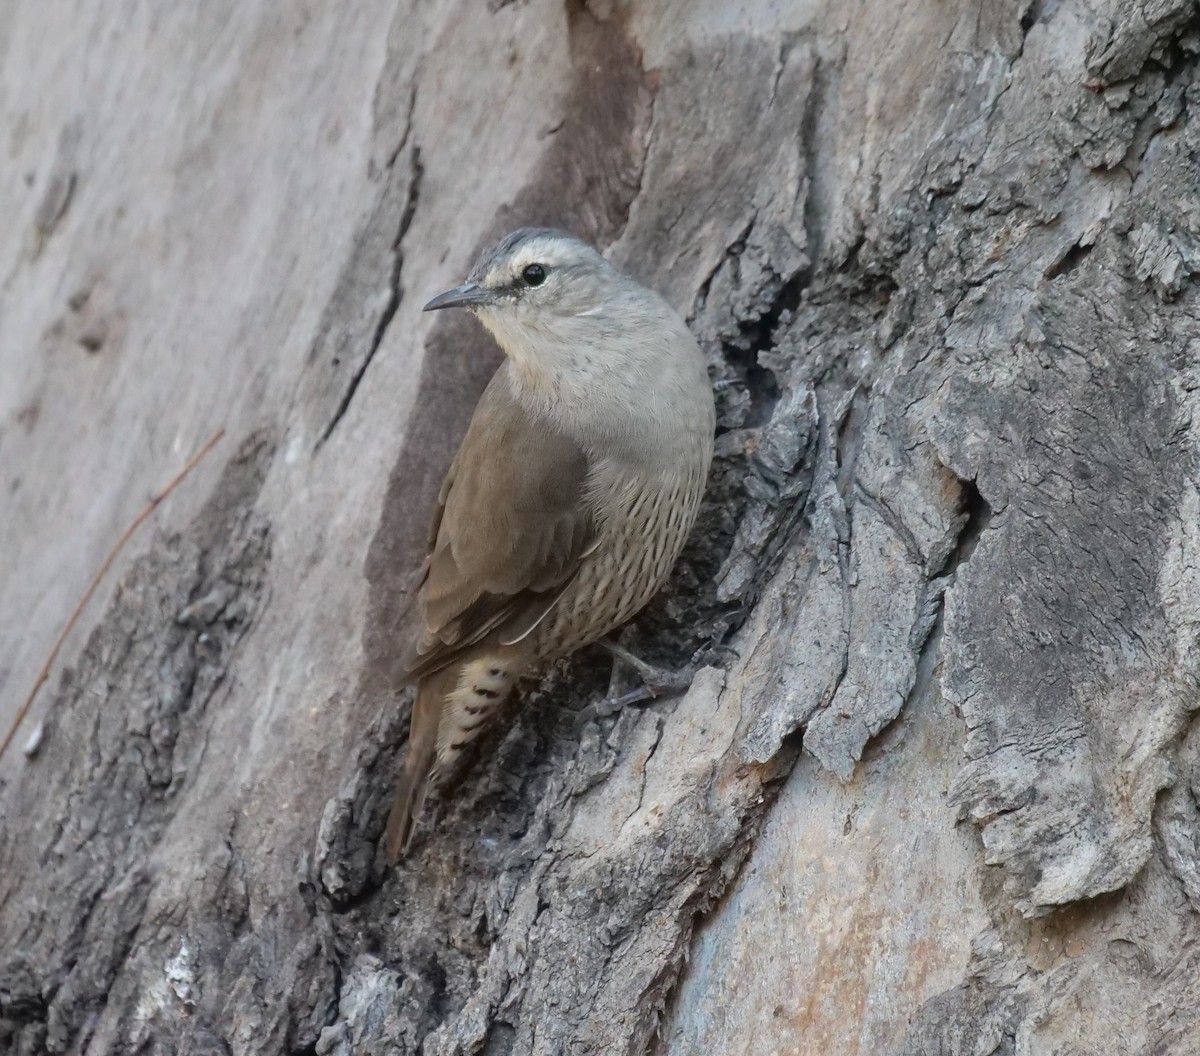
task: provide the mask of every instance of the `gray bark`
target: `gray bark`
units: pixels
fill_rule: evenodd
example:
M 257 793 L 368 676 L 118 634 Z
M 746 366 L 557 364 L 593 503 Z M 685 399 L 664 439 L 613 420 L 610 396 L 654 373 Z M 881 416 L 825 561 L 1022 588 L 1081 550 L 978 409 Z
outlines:
M 0 1051 L 17 1053 L 436 1054 L 618 1053 L 1187 1054 L 1200 1051 L 1200 815 L 1199 652 L 1200 128 L 1200 14 L 1189 0 L 952 0 L 419 3 L 62 6 L 17 0 L 1 16 L 0 335 L 0 722 L 14 714 L 72 604 L 131 517 L 218 425 L 228 436 L 126 550 L 37 707 L 41 747 L 0 760 Z M 397 871 L 384 873 L 377 846 L 404 743 L 407 594 L 434 493 L 497 354 L 470 320 L 421 316 L 423 300 L 459 280 L 483 243 L 526 221 L 570 226 L 684 312 L 710 358 L 719 397 L 718 455 L 700 525 L 668 588 L 626 635 L 647 659 L 678 665 L 712 642 L 730 645 L 682 697 L 597 720 L 584 710 L 610 689 L 607 660 L 587 652 L 531 684 Z

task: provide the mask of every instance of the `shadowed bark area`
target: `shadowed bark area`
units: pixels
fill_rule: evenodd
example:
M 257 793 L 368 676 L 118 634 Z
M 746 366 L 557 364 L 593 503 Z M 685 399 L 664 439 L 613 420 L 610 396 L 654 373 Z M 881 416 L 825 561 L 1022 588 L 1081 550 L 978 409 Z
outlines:
M 436 1054 L 630 1053 L 1191 1054 L 1200 1046 L 1200 867 L 1198 365 L 1200 19 L 1190 1 L 666 2 L 372 3 L 282 13 L 260 2 L 74 16 L 22 1 L 0 25 L 0 139 L 9 160 L 0 199 L 12 236 L 0 244 L 0 720 L 14 713 L 71 605 L 125 524 L 198 442 L 222 425 L 230 436 L 130 547 L 36 708 L 41 746 L 0 760 L 0 1051 L 17 1053 Z M 697 529 L 667 588 L 624 634 L 637 653 L 671 665 L 719 643 L 686 695 L 597 720 L 586 707 L 610 689 L 608 660 L 588 651 L 527 684 L 458 787 L 435 804 L 408 860 L 386 873 L 377 847 L 406 738 L 408 701 L 397 680 L 432 498 L 498 354 L 471 319 L 422 316 L 425 299 L 460 280 L 481 245 L 524 222 L 568 226 L 662 293 L 684 314 L 708 355 L 718 403 L 717 458 Z

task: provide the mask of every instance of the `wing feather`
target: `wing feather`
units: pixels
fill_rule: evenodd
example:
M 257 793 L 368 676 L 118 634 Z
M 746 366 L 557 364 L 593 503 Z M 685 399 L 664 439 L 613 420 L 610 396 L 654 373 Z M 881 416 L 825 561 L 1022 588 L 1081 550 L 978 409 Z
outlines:
M 465 438 L 442 487 L 431 531 L 431 549 L 420 597 L 424 616 L 424 633 L 408 672 L 410 678 L 421 678 L 444 667 L 469 648 L 495 632 L 503 641 L 518 641 L 527 636 L 549 612 L 596 544 L 595 524 L 585 495 L 590 463 L 583 449 L 549 422 L 535 420 L 515 398 L 504 363 L 481 398 Z

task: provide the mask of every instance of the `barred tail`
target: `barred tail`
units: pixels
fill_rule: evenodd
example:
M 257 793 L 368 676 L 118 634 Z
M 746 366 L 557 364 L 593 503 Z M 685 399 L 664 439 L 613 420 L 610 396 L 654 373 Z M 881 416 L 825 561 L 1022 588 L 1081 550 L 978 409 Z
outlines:
M 428 792 L 442 778 L 458 771 L 464 749 L 475 740 L 510 695 L 516 678 L 532 652 L 530 643 L 501 646 L 489 642 L 451 664 L 422 678 L 418 683 L 413 708 L 407 759 L 387 826 L 386 845 L 389 865 L 394 865 L 407 851 Z

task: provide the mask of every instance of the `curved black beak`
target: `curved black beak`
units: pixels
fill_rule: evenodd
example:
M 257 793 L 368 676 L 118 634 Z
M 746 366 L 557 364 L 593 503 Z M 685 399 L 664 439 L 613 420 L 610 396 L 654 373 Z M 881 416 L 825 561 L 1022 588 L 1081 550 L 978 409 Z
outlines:
M 489 298 L 487 290 L 474 283 L 467 283 L 440 294 L 432 299 L 424 306 L 423 311 L 428 311 L 456 307 L 471 307 L 487 303 Z

